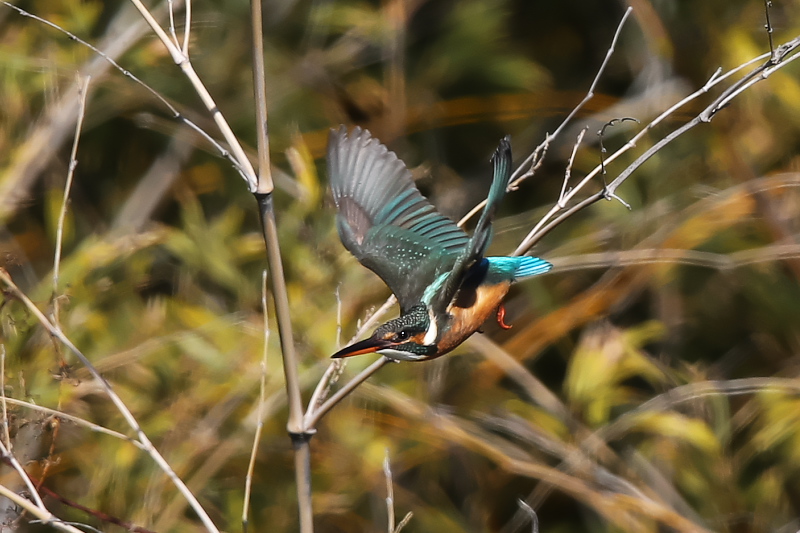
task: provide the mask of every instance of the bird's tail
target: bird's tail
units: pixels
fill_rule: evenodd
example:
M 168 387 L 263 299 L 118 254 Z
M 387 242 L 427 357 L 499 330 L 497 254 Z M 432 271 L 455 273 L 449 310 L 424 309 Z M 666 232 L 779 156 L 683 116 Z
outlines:
M 524 256 L 519 258 L 520 260 L 515 271 L 514 276 L 517 280 L 545 273 L 552 269 L 552 264 L 540 258 L 529 256 Z

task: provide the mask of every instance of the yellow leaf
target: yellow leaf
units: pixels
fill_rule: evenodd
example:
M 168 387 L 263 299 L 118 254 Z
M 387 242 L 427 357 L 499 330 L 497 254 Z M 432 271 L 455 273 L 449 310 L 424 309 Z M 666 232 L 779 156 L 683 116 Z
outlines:
M 646 412 L 633 417 L 632 427 L 636 430 L 652 434 L 657 437 L 677 439 L 685 442 L 709 454 L 718 454 L 720 450 L 720 443 L 716 436 L 705 422 L 699 419 L 687 417 L 676 413 Z

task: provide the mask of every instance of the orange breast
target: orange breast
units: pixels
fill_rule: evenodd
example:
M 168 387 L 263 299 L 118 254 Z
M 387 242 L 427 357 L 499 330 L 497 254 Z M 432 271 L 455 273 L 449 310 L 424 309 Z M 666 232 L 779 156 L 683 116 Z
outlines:
M 446 353 L 456 347 L 477 330 L 485 322 L 487 318 L 495 312 L 510 288 L 510 282 L 504 282 L 494 285 L 481 285 L 476 290 L 476 297 L 473 304 L 469 307 L 459 307 L 452 304 L 447 311 L 453 317 L 451 326 L 438 343 L 439 355 Z

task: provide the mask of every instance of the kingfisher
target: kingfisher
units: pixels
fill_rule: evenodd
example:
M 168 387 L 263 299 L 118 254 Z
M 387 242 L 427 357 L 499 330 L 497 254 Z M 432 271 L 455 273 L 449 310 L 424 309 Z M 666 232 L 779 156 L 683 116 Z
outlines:
M 492 235 L 491 222 L 508 186 L 512 162 L 510 136 L 502 139 L 492 157 L 493 179 L 485 206 L 471 237 L 448 218 L 440 214 L 419 192 L 406 165 L 366 130 L 358 127 L 349 132 L 345 125 L 330 131 L 327 155 L 327 170 L 335 204 L 338 210 L 337 227 L 342 243 L 362 265 L 376 273 L 394 293 L 400 306 L 400 316 L 379 326 L 370 337 L 345 347 L 331 357 L 340 358 L 375 352 L 398 361 L 420 361 L 432 359 L 448 353 L 477 331 L 491 315 L 496 314 L 498 323 L 505 329 L 503 299 L 515 281 L 550 271 L 552 264 L 532 256 L 506 257 L 483 257 Z

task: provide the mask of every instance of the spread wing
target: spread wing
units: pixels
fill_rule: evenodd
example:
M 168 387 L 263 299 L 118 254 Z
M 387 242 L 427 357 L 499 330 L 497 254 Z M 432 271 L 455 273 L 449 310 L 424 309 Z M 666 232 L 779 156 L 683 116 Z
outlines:
M 450 304 L 468 273 L 469 269 L 480 262 L 491 240 L 492 234 L 491 224 L 498 207 L 504 197 L 511 176 L 512 156 L 510 141 L 510 137 L 506 136 L 500 142 L 492 157 L 493 169 L 493 179 L 486 203 L 469 243 L 463 248 L 458 257 L 454 262 L 449 275 L 432 303 L 436 311 L 443 311 Z
M 405 164 L 367 131 L 357 127 L 350 134 L 343 125 L 337 130 L 331 130 L 327 159 L 328 173 L 334 200 L 338 209 L 337 226 L 342 243 L 361 263 L 382 278 L 396 296 L 404 313 L 420 302 L 426 287 L 442 274 L 450 271 L 470 238 L 449 219 L 438 213 L 417 189 Z

